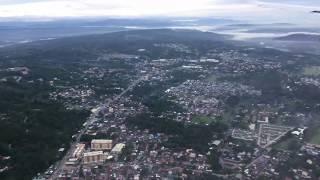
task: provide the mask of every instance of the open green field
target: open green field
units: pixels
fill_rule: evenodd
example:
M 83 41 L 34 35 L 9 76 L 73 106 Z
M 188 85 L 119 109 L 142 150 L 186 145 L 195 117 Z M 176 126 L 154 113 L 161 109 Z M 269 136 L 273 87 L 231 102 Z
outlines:
M 290 150 L 293 143 L 295 143 L 295 141 L 294 137 L 290 137 L 292 138 L 286 138 L 277 143 L 273 145 L 273 149 L 274 148 L 278 150 Z
M 208 82 L 213 82 L 217 81 L 218 77 L 217 75 L 213 74 L 211 75 L 206 78 L 207 83 Z
M 196 116 L 192 118 L 192 120 L 194 123 L 203 124 L 209 124 L 214 122 L 217 121 L 213 118 L 205 116 Z
M 310 143 L 315 144 L 319 144 L 320 146 L 320 128 L 319 128 L 313 132 L 311 137 L 309 141 Z
M 308 66 L 310 67 L 306 67 L 303 69 L 303 73 L 304 75 L 313 76 L 319 76 L 320 74 L 320 66 Z

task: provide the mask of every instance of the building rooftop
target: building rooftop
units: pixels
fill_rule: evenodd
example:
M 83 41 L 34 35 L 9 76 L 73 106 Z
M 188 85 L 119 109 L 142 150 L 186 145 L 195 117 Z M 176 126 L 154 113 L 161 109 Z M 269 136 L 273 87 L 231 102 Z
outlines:
M 102 155 L 103 153 L 103 151 L 94 151 L 90 152 L 84 153 L 84 157 L 89 156 Z
M 112 143 L 112 140 L 102 139 L 94 139 L 90 142 L 93 143 Z
M 125 144 L 121 143 L 116 144 L 115 147 L 110 151 L 113 152 L 121 152 L 122 150 L 125 146 Z

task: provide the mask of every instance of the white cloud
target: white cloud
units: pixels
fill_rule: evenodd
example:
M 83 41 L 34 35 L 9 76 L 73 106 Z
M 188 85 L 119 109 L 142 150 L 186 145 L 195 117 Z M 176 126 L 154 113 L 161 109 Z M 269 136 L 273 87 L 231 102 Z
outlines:
M 228 3 L 223 2 L 220 0 L 76 0 L 49 0 L 45 1 L 40 1 L 19 3 L 7 4 L 0 6 L 0 17 L 27 16 L 40 16 L 61 17 L 70 16 L 68 17 L 79 16 L 183 16 L 187 15 L 192 16 L 201 16 L 211 14 L 218 14 L 232 10 L 249 10 L 258 7 L 253 4 L 240 4 L 236 2 Z
M 268 21 L 299 21 L 304 22 L 305 20 L 311 23 L 318 17 L 311 17 L 309 11 L 317 4 L 315 0 L 305 0 L 303 4 L 296 0 L 285 0 L 281 1 L 271 0 L 41 0 L 0 0 L 0 17 L 4 18 L 13 17 L 40 17 L 44 18 L 77 17 L 97 17 L 101 16 L 116 17 L 137 17 L 160 16 L 176 16 L 180 17 L 185 16 L 191 17 L 204 16 L 212 16 L 237 19 L 245 20 Z

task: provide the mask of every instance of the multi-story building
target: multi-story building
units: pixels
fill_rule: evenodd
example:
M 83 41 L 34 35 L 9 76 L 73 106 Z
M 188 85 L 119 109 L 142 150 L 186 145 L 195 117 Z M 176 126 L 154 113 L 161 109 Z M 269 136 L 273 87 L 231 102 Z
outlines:
M 73 157 L 76 158 L 80 158 L 81 157 L 83 153 L 85 148 L 85 144 L 77 144 L 77 147 L 73 153 Z
M 100 151 L 107 150 L 111 150 L 112 148 L 112 140 L 100 139 L 93 139 L 91 142 L 91 150 Z
M 112 154 L 120 154 L 125 146 L 125 144 L 121 143 L 118 144 L 117 143 L 111 151 Z
M 83 159 L 83 163 L 85 164 L 100 163 L 104 162 L 106 158 L 106 154 L 103 153 L 103 151 L 92 151 L 94 152 L 90 152 L 84 153 Z

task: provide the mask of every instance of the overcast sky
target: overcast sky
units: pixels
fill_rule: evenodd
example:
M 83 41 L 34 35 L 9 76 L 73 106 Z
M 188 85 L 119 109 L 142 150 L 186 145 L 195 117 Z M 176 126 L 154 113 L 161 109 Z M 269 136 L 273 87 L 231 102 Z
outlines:
M 22 17 L 31 19 L 35 18 L 40 19 L 72 17 L 219 17 L 236 19 L 253 21 L 274 22 L 282 22 L 306 24 L 320 24 L 320 15 L 310 13 L 311 10 L 320 10 L 320 0 L 0 0 L 0 15 L 1 19 L 17 17 Z

